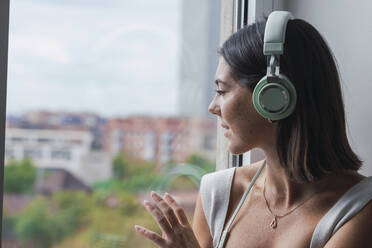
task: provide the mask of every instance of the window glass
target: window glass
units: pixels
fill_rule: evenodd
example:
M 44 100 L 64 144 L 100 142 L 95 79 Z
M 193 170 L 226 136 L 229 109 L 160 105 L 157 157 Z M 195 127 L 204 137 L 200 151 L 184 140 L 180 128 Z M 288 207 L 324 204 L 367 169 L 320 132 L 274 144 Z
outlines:
M 214 94 L 214 75 L 216 67 L 220 17 L 219 1 L 175 0 L 150 1 L 146 0 L 73 1 L 33 0 L 11 1 L 10 16 L 7 112 L 5 151 L 5 164 L 3 236 L 3 247 L 37 248 L 42 247 L 64 248 L 79 247 L 153 247 L 153 245 L 135 232 L 134 224 L 142 225 L 160 233 L 155 222 L 142 205 L 152 189 L 160 193 L 169 192 L 184 207 L 191 222 L 201 177 L 205 174 L 215 170 L 216 120 L 206 109 Z

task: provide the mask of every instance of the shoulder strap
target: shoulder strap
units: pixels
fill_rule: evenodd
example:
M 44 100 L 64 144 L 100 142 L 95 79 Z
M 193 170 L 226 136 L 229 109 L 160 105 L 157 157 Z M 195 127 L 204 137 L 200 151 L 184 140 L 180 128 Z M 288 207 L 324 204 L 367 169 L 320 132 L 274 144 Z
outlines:
M 358 213 L 372 198 L 372 176 L 364 179 L 360 182 L 349 189 L 336 203 L 322 218 L 317 225 L 313 233 L 310 248 L 319 248 L 323 247 L 333 234 L 344 224 Z
M 263 163 L 261 166 L 258 171 L 257 171 L 250 184 L 243 195 L 240 201 L 228 223 L 224 231 L 223 232 L 221 239 L 220 239 L 218 244 L 218 248 L 223 248 L 225 244 L 227 237 L 229 233 L 229 230 L 236 216 L 244 202 L 247 196 L 257 179 L 264 167 L 266 163 L 266 161 L 265 159 Z
M 200 189 L 201 198 L 204 212 L 206 218 L 208 223 L 211 234 L 213 238 L 213 243 L 214 247 L 216 247 L 223 228 L 228 208 L 229 201 L 232 182 L 235 170 L 235 167 L 226 169 L 204 175 L 201 180 Z

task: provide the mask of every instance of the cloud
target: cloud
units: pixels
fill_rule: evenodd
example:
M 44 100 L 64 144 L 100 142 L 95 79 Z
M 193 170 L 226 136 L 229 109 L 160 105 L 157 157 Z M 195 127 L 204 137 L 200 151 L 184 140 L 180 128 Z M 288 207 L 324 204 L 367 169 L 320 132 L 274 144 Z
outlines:
M 152 1 L 139 0 L 135 5 L 130 1 L 107 1 L 104 8 L 101 1 L 90 1 L 88 7 L 85 1 L 65 1 L 39 0 L 31 2 L 24 0 L 19 0 L 12 3 L 11 12 L 8 87 L 8 113 L 40 108 L 44 109 L 89 110 L 95 111 L 103 115 L 115 115 L 139 112 L 160 113 L 175 113 L 177 104 L 179 41 L 179 0 L 162 0 L 157 4 L 151 4 Z
M 46 36 L 42 34 L 33 33 L 23 34 L 10 35 L 9 42 L 9 49 L 15 57 L 32 57 L 44 59 L 53 62 L 62 63 L 66 63 L 70 61 L 70 57 L 67 51 L 62 42 L 51 37 Z

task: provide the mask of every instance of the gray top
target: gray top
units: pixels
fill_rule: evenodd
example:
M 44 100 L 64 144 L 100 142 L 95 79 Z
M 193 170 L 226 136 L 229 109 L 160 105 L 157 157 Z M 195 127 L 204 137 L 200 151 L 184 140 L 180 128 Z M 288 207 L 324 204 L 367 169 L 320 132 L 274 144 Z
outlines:
M 321 248 L 337 230 L 345 223 L 359 212 L 372 198 L 372 177 L 368 177 L 363 180 L 349 189 L 321 219 L 315 229 L 312 238 L 310 248 Z M 235 170 L 235 168 L 230 168 L 204 175 L 201 181 L 200 190 L 201 197 L 204 213 L 207 220 L 213 241 L 213 246 L 217 247 L 219 241 L 222 233 L 223 226 L 225 222 L 229 201 L 232 182 Z
M 335 204 L 322 218 L 317 225 L 313 233 L 310 248 L 318 248 L 323 247 L 333 234 L 344 224 L 358 213 L 372 198 L 372 177 L 367 177 L 349 189 Z

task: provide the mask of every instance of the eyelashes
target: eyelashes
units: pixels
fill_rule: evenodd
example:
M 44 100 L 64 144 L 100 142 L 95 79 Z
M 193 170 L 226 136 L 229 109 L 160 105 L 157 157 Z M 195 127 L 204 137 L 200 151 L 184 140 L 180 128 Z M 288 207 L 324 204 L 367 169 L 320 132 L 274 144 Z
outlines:
M 226 92 L 221 90 L 220 90 L 216 90 L 216 92 L 218 95 L 222 95 Z

